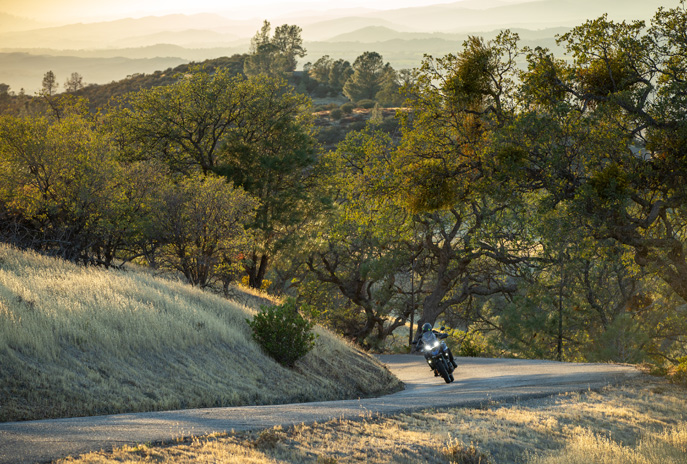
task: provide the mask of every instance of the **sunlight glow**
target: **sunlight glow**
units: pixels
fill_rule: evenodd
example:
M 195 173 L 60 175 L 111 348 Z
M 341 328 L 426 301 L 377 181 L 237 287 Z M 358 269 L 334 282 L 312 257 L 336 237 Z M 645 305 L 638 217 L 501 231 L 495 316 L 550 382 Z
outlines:
M 4 0 L 0 5 L 0 12 L 42 21 L 61 22 L 113 20 L 128 17 L 158 16 L 172 14 L 216 13 L 228 17 L 242 19 L 254 17 L 267 18 L 307 11 L 322 11 L 334 9 L 391 9 L 443 3 L 455 3 L 462 0 L 349 0 L 344 3 L 333 0 L 252 0 L 248 3 L 244 0 L 196 0 L 192 2 L 185 0 L 121 0 L 117 1 L 65 0 L 58 2 L 51 0 Z

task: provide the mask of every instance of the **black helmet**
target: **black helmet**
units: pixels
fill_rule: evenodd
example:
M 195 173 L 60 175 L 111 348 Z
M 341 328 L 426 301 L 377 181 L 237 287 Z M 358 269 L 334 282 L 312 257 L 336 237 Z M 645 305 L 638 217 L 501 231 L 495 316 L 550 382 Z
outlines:
M 428 322 L 424 324 L 423 323 L 422 329 L 422 333 L 427 332 L 432 330 L 432 325 Z

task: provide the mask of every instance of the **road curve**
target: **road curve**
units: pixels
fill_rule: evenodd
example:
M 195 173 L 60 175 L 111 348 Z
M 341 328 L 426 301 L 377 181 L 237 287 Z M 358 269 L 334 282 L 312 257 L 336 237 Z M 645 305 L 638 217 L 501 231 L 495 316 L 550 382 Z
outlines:
M 458 366 L 454 374 L 455 381 L 448 385 L 439 377 L 433 377 L 423 357 L 415 355 L 382 355 L 377 357 L 406 384 L 404 391 L 378 398 L 282 405 L 200 409 L 162 412 L 124 414 L 90 417 L 6 423 L 0 423 L 0 464 L 15 464 L 47 462 L 63 457 L 130 444 L 164 441 L 216 432 L 257 430 L 278 425 L 286 426 L 303 423 L 320 422 L 336 418 L 354 419 L 375 414 L 391 414 L 417 409 L 480 405 L 492 401 L 506 401 L 518 398 L 549 396 L 557 393 L 600 388 L 606 385 L 622 382 L 640 374 L 633 366 L 605 364 L 579 364 L 533 360 L 457 358 Z

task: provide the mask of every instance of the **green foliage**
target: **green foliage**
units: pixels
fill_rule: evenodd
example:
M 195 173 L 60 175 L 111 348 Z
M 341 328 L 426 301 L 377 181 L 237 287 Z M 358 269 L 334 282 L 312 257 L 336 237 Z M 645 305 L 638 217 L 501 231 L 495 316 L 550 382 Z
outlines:
M 537 46 L 535 50 L 527 49 L 528 72 L 522 74 L 521 98 L 525 101 L 540 105 L 556 105 L 564 101 L 566 94 L 565 89 L 560 83 L 569 81 L 569 71 L 564 60 L 558 60 L 546 49 Z
M 88 101 L 90 111 L 94 113 L 98 111 L 105 112 L 109 111 L 109 103 L 131 92 L 173 84 L 196 67 L 199 63 L 187 63 L 175 67 L 157 71 L 147 74 L 142 73 L 133 75 L 121 80 L 102 85 L 90 84 L 74 93 L 74 94 L 84 98 Z M 232 76 L 243 74 L 244 62 L 248 54 L 236 54 L 229 57 L 222 57 L 206 60 L 199 64 L 210 73 L 222 69 Z
M 248 246 L 244 224 L 251 220 L 257 203 L 242 190 L 234 188 L 223 179 L 192 172 L 185 178 L 173 177 L 156 156 L 141 156 L 136 147 L 126 146 L 130 151 L 123 153 L 114 136 L 120 137 L 120 142 L 140 130 L 139 135 L 151 126 L 135 126 L 135 119 L 122 126 L 119 113 L 106 121 L 109 125 L 100 124 L 86 112 L 76 98 L 55 98 L 55 119 L 46 116 L 17 118 L 7 116 L 0 119 L 0 176 L 5 180 L 0 192 L 1 214 L 8 220 L 0 232 L 4 240 L 84 263 L 109 266 L 141 256 L 153 267 L 181 271 L 191 284 L 205 286 L 219 275 L 236 271 L 238 248 Z M 189 109 L 192 114 L 200 105 L 196 100 Z M 142 146 L 146 140 L 139 137 Z
M 0 118 L 0 204 L 12 220 L 7 222 L 3 235 L 5 240 L 51 253 L 73 261 L 110 265 L 118 248 L 134 238 L 142 216 L 136 212 L 145 211 L 150 192 L 140 181 L 138 173 L 147 170 L 143 165 L 124 167 L 117 162 L 117 150 L 109 137 L 79 108 L 64 107 L 60 119 L 38 117 L 16 118 L 7 116 Z M 24 233 L 16 234 L 16 227 L 23 229 Z
M 378 123 L 378 128 L 384 132 L 393 136 L 398 136 L 400 129 L 399 121 L 394 117 L 384 117 L 379 125 Z
M 581 91 L 598 98 L 604 99 L 613 94 L 622 98 L 622 94 L 634 90 L 644 79 L 643 75 L 647 70 L 647 64 L 637 58 L 653 47 L 649 38 L 639 36 L 645 25 L 643 21 L 624 22 L 617 24 L 607 20 L 607 14 L 597 19 L 588 21 L 560 37 L 559 42 L 566 42 L 566 47 L 576 60 L 576 79 Z
M 311 78 L 321 84 L 328 84 L 329 80 L 329 74 L 332 65 L 332 61 L 329 55 L 324 55 L 317 60 L 314 64 L 309 63 L 305 66 L 307 66 L 308 73 Z
M 384 75 L 380 90 L 375 96 L 376 100 L 384 107 L 391 107 L 400 106 L 403 102 L 403 97 L 400 91 L 401 89 L 401 84 L 398 73 L 388 64 L 385 67 Z
M 448 329 L 449 337 L 447 343 L 455 355 L 465 357 L 483 357 L 493 355 L 495 351 L 486 336 L 478 330 L 472 329 L 467 331 L 463 331 L 459 329 Z
M 377 102 L 370 112 L 370 116 L 368 120 L 368 123 L 372 125 L 378 126 L 379 125 L 383 122 L 383 115 L 382 110 Z
M 419 295 L 424 319 L 432 322 L 449 308 L 461 304 L 473 293 L 488 295 L 512 289 L 513 285 L 489 276 L 503 263 L 517 261 L 518 240 L 513 240 L 513 231 L 519 228 L 515 218 L 503 212 L 518 205 L 510 197 L 506 204 L 493 204 L 491 195 L 493 178 L 481 170 L 483 159 L 490 159 L 485 133 L 492 123 L 489 115 L 482 118 L 457 107 L 447 111 L 449 96 L 435 85 L 444 78 L 429 64 L 410 91 L 409 111 L 404 112 L 402 139 L 399 144 L 372 125 L 366 130 L 349 136 L 325 162 L 333 163 L 326 171 L 332 173 L 325 181 L 334 191 L 339 202 L 319 242 L 323 245 L 314 252 L 308 267 L 322 281 L 329 282 L 365 313 L 365 325 L 351 335 L 359 342 L 374 344 L 369 335 L 382 339 L 407 319 L 410 308 L 410 293 L 414 284 L 407 274 L 415 258 L 422 264 L 415 272 L 419 280 L 415 295 Z M 505 55 L 510 44 L 505 40 L 493 46 L 496 56 Z M 374 122 L 383 123 L 381 108 L 374 109 Z M 506 77 L 496 81 L 505 86 Z M 512 69 L 504 66 L 503 75 Z M 492 93 L 505 91 L 499 88 Z
M 387 71 L 381 55 L 375 52 L 366 52 L 358 56 L 352 66 L 353 73 L 343 86 L 343 93 L 352 101 L 358 101 L 364 99 L 376 99 L 377 93 L 381 91 Z
M 191 73 L 171 85 L 157 87 L 132 93 L 119 101 L 119 110 L 113 113 L 110 120 L 115 135 L 126 152 L 129 159 L 158 159 L 166 163 L 172 171 L 186 173 L 199 168 L 204 174 L 210 172 L 221 162 L 219 150 L 220 142 L 228 137 L 242 120 L 242 109 L 254 101 L 252 97 L 253 87 L 245 78 L 220 70 L 212 74 L 202 68 L 194 68 Z
M 312 278 L 324 285 L 316 293 L 330 291 L 340 294 L 345 300 L 337 307 L 337 314 L 327 316 L 333 325 L 360 344 L 376 344 L 369 337 L 375 331 L 374 337 L 381 340 L 403 322 L 391 318 L 407 310 L 407 299 L 398 289 L 398 274 L 409 267 L 409 252 L 405 240 L 410 232 L 411 225 L 407 211 L 399 207 L 394 198 L 378 195 L 387 188 L 393 147 L 390 137 L 369 127 L 366 131 L 349 133 L 344 141 L 338 144 L 337 150 L 322 157 L 320 168 L 323 192 L 338 200 L 328 209 L 314 232 L 306 262 Z M 384 323 L 393 320 L 391 326 Z
M 576 360 L 653 361 L 683 357 L 687 328 L 681 307 L 687 299 L 685 228 L 687 221 L 687 98 L 683 87 L 687 73 L 687 11 L 683 0 L 677 8 L 659 10 L 651 22 L 612 22 L 606 16 L 584 23 L 559 38 L 569 55 L 563 59 L 544 49 L 519 48 L 517 35 L 506 30 L 490 41 L 471 36 L 457 53 L 440 58 L 426 57 L 418 71 L 396 73 L 376 52 L 366 52 L 351 64 L 325 56 L 291 77 L 300 94 L 284 80 L 267 76 L 289 73 L 303 52 L 299 27 L 284 25 L 272 33 L 267 21 L 253 39 L 250 57 L 227 57 L 228 63 L 164 71 L 149 80 L 131 79 L 127 85 L 145 87 L 118 101 L 118 107 L 98 120 L 85 114 L 83 102 L 53 95 L 54 75 L 46 74 L 44 93 L 32 103 L 18 99 L 14 108 L 36 116 L 0 119 L 0 213 L 2 238 L 83 262 L 110 264 L 142 255 L 151 265 L 176 269 L 200 286 L 212 275 L 229 278 L 241 263 L 251 285 L 259 288 L 269 266 L 283 261 L 277 282 L 299 275 L 301 295 L 332 305 L 323 319 L 359 343 L 374 344 L 404 323 L 409 313 L 411 289 L 425 321 L 447 314 L 474 330 L 464 335 L 464 354 L 484 353 L 491 342 L 519 355 Z M 310 104 L 304 93 L 339 96 L 341 91 L 372 112 L 368 128 L 363 120 L 321 129 L 315 140 Z M 383 117 L 382 105 L 398 104 L 401 84 L 407 101 L 395 121 Z M 320 106 L 335 121 L 352 112 L 354 104 Z M 215 209 L 243 217 L 231 227 Z M 247 220 L 255 241 L 245 241 L 243 223 Z M 489 340 L 479 338 L 479 330 L 489 330 Z M 11 97 L 0 85 L 3 103 Z M 516 66 L 526 56 L 526 69 Z
M 407 106 L 418 110 L 400 114 L 403 137 L 399 152 L 399 165 L 405 167 L 398 170 L 408 203 L 414 211 L 430 211 L 449 207 L 457 202 L 490 195 L 499 188 L 498 175 L 487 170 L 494 157 L 494 148 L 499 146 L 491 140 L 498 135 L 499 118 L 507 118 L 509 109 L 505 106 L 515 78 L 516 36 L 506 31 L 488 43 L 474 37 L 467 41 L 459 54 L 437 59 L 427 56 L 416 76 L 416 81 L 406 88 Z
M 112 115 L 112 128 L 128 159 L 153 159 L 165 163 L 172 172 L 188 176 L 200 171 L 204 176 L 214 173 L 225 177 L 259 200 L 259 205 L 250 227 L 256 239 L 248 258 L 244 260 L 245 270 L 249 273 L 251 286 L 259 289 L 272 255 L 283 246 L 293 234 L 293 226 L 304 218 L 308 209 L 303 207 L 308 197 L 307 186 L 302 181 L 307 169 L 314 161 L 314 141 L 307 97 L 300 95 L 282 79 L 260 75 L 248 78 L 231 75 L 222 69 L 209 74 L 205 69 L 194 68 L 191 73 L 172 85 L 139 91 L 122 100 L 120 110 Z
M 46 72 L 42 81 L 42 88 L 40 93 L 44 96 L 49 97 L 53 95 L 57 92 L 58 86 L 55 74 L 51 69 L 50 71 Z
M 301 36 L 302 29 L 298 26 L 285 24 L 275 29 L 274 36 L 270 38 L 271 26 L 269 22 L 265 20 L 262 27 L 251 40 L 251 53 L 246 59 L 244 65 L 244 73 L 249 76 L 256 76 L 262 74 L 270 76 L 280 76 L 288 72 L 292 72 L 296 69 L 297 57 L 302 57 L 306 54 Z
M 373 99 L 362 99 L 364 100 L 360 100 L 356 103 L 356 107 L 366 109 L 370 109 L 374 107 L 376 103 Z
M 425 161 L 420 164 L 416 165 L 414 170 L 408 169 L 404 173 L 407 177 L 406 183 L 412 185 L 412 195 L 408 199 L 408 206 L 413 212 L 434 211 L 451 207 L 456 197 L 460 195 L 459 187 L 455 184 L 453 176 L 447 173 L 445 169 L 445 165 L 438 160 L 433 161 Z
M 645 361 L 647 357 L 646 348 L 649 341 L 648 335 L 630 314 L 622 314 L 614 319 L 613 323 L 608 326 L 605 332 L 598 337 L 594 343 L 594 350 L 588 354 L 588 358 L 592 361 L 610 361 L 628 363 L 639 363 Z
M 687 357 L 682 357 L 678 359 L 678 363 L 672 371 L 670 376 L 671 382 L 687 385 Z
M 313 64 L 308 63 L 304 68 L 308 73 L 309 77 L 318 85 L 313 92 L 316 97 L 337 96 L 341 94 L 344 85 L 351 75 L 353 71 L 349 62 L 342 59 L 335 60 L 331 59 L 328 55 L 324 55 Z
M 341 59 L 333 61 L 329 74 L 329 84 L 334 94 L 339 95 L 342 93 L 345 85 L 353 74 L 354 71 L 351 65 L 348 61 Z
M 253 332 L 253 337 L 256 341 L 274 360 L 287 367 L 293 367 L 296 361 L 304 356 L 314 347 L 316 335 L 311 331 L 315 324 L 303 317 L 299 312 L 295 299 L 290 298 L 280 305 L 268 306 L 262 306 L 261 310 L 252 319 L 247 321 Z
M 609 200 L 607 199 L 617 200 L 622 199 L 626 194 L 628 186 L 627 174 L 617 163 L 607 164 L 602 170 L 596 172 L 589 180 L 589 184 L 594 190 L 600 199 Z
M 660 276 L 683 299 L 687 298 L 687 280 L 684 273 L 675 269 L 685 269 L 684 239 L 679 231 L 685 222 L 685 210 L 680 206 L 685 203 L 684 144 L 687 122 L 684 111 L 684 92 L 676 90 L 685 83 L 681 77 L 687 70 L 687 61 L 675 57 L 684 55 L 687 45 L 683 34 L 687 12 L 683 1 L 677 8 L 659 10 L 648 28 L 642 21 L 614 23 L 604 16 L 581 25 L 560 38 L 574 59 L 572 67 L 556 85 L 566 93 L 564 105 L 558 98 L 536 109 L 538 118 L 530 118 L 528 126 L 518 129 L 523 134 L 531 130 L 539 135 L 528 143 L 533 162 L 539 164 L 537 153 L 553 152 L 556 163 L 542 162 L 535 175 L 555 199 L 575 199 L 575 209 L 598 237 L 608 237 L 635 250 L 635 262 L 647 272 Z M 551 132 L 538 121 L 546 120 L 555 121 L 575 121 L 575 126 L 568 125 L 565 142 L 568 148 L 561 150 L 561 144 L 541 149 L 550 143 Z
M 493 48 L 487 46 L 481 38 L 472 36 L 464 43 L 464 51 L 457 57 L 455 70 L 445 84 L 445 91 L 454 104 L 472 107 L 478 107 L 483 104 L 483 98 L 490 94 L 492 89 L 490 76 L 494 74 L 495 68 L 499 65 L 498 58 Z
M 349 132 L 355 132 L 360 131 L 366 128 L 367 126 L 367 122 L 363 120 L 359 120 L 351 123 L 347 125 L 347 128 Z
M 157 239 L 163 244 L 159 256 L 161 265 L 181 272 L 192 285 L 206 287 L 221 275 L 230 275 L 237 272 L 240 262 L 236 257 L 250 244 L 250 236 L 244 228 L 254 217 L 257 201 L 240 188 L 235 188 L 223 178 L 213 175 L 203 176 L 197 174 L 181 180 L 178 184 L 164 187 L 161 200 L 157 209 L 153 214 L 154 222 L 151 239 Z
M 318 131 L 317 135 L 318 141 L 326 146 L 330 146 L 335 147 L 337 143 L 341 142 L 345 138 L 346 134 L 342 127 L 338 125 L 334 125 L 322 128 Z
M 353 103 L 348 102 L 343 104 L 342 104 L 340 108 L 343 112 L 344 114 L 348 114 L 347 115 L 352 113 L 355 106 Z

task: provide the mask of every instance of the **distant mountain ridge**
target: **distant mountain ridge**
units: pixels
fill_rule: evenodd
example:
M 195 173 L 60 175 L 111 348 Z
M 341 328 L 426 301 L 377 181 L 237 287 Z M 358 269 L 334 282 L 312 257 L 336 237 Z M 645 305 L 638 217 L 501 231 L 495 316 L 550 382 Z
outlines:
M 304 41 L 324 41 L 368 27 L 385 27 L 399 32 L 430 33 L 462 33 L 502 28 L 546 29 L 552 27 L 573 26 L 608 12 L 610 19 L 649 19 L 660 6 L 678 6 L 677 0 L 671 5 L 666 5 L 665 0 L 644 0 L 640 2 L 624 0 L 537 0 L 509 3 L 498 0 L 466 0 L 461 2 L 379 11 L 363 11 L 355 15 L 344 9 L 339 17 L 324 13 L 306 17 L 272 18 L 273 27 L 288 22 L 302 27 Z M 0 43 L 2 48 L 42 48 L 75 49 L 114 48 L 157 45 L 152 38 L 159 34 L 161 39 L 168 40 L 171 32 L 196 30 L 195 36 L 189 33 L 187 38 L 178 36 L 173 43 L 182 46 L 218 46 L 218 41 L 229 42 L 252 37 L 261 25 L 261 19 L 235 20 L 216 14 L 152 16 L 136 19 L 124 19 L 93 23 L 81 23 L 58 27 L 25 29 L 31 24 L 26 22 L 15 30 L 5 27 L 0 28 Z M 13 21 L 20 22 L 16 17 L 0 14 L 0 26 Z M 200 31 L 205 31 L 206 37 L 199 41 Z
M 606 12 L 612 20 L 650 19 L 659 7 L 674 8 L 679 0 L 630 0 L 526 0 L 516 3 L 512 0 L 465 0 L 458 2 L 382 11 L 369 9 L 308 12 L 301 16 L 269 18 L 273 28 L 285 23 L 301 26 L 307 56 L 298 63 L 314 62 L 324 55 L 352 61 L 365 51 L 377 51 L 397 69 L 418 67 L 425 53 L 438 56 L 458 51 L 469 33 L 491 38 L 499 31 L 507 28 L 520 32 L 523 45 L 540 45 L 556 50 L 555 36 Z M 58 79 L 63 79 L 72 72 L 80 72 L 87 83 L 106 83 L 133 73 L 151 72 L 152 60 L 165 58 L 159 63 L 167 66 L 248 52 L 250 39 L 262 25 L 262 19 L 236 20 L 217 14 L 169 15 L 52 27 L 0 14 L 0 24 L 16 21 L 16 29 L 0 28 L 0 83 L 8 83 L 14 91 L 24 88 L 31 93 L 39 89 L 42 76 L 48 70 L 59 71 Z M 150 61 L 123 64 L 126 59 Z M 146 64 L 137 70 L 133 67 Z
M 660 6 L 666 6 L 665 0 L 643 0 L 639 2 L 624 0 L 534 0 L 521 3 L 504 4 L 481 10 L 469 8 L 462 2 L 399 9 L 365 15 L 378 18 L 419 31 L 451 32 L 455 33 L 482 30 L 486 28 L 509 28 L 515 25 L 525 28 L 534 29 L 562 26 L 573 26 L 607 13 L 610 19 L 618 20 L 627 19 L 650 19 Z
M 0 82 L 9 84 L 12 91 L 19 92 L 22 88 L 29 96 L 40 89 L 42 80 L 46 71 L 52 70 L 57 78 L 58 88 L 61 90 L 63 84 L 72 72 L 77 72 L 83 76 L 86 84 L 93 83 L 106 83 L 116 80 L 123 79 L 130 75 L 141 73 L 148 73 L 174 67 L 189 61 L 175 57 L 134 59 L 120 57 L 100 58 L 83 58 L 64 56 L 31 55 L 26 53 L 0 53 Z
M 411 33 L 414 29 L 380 18 L 356 17 L 346 17 L 327 20 L 304 25 L 302 26 L 303 30 L 302 37 L 307 41 L 326 41 L 336 36 L 352 33 L 361 29 L 369 28 L 382 27 L 391 30 Z
M 37 21 L 0 12 L 0 31 L 8 32 L 12 32 L 35 29 L 45 27 L 45 25 Z
M 191 30 L 202 31 L 206 34 L 222 34 L 225 41 L 231 42 L 243 37 L 252 35 L 260 25 L 260 20 L 238 21 L 228 19 L 218 15 L 206 14 L 196 15 L 170 15 L 159 17 L 132 18 L 96 23 L 80 23 L 63 26 L 13 32 L 0 32 L 0 42 L 3 48 L 44 48 L 69 49 L 91 49 L 120 47 L 154 45 L 161 42 L 150 43 L 144 39 L 158 34 L 168 34 Z M 217 46 L 215 39 L 210 46 Z M 181 45 L 190 45 L 190 43 L 177 43 Z M 135 38 L 140 38 L 139 42 L 135 43 Z
M 354 42 L 371 43 L 397 39 L 407 39 L 405 40 L 432 38 L 433 34 L 425 33 L 416 33 L 402 32 L 383 26 L 369 26 L 347 33 L 338 35 L 325 41 L 328 42 Z
M 395 40 L 411 41 L 428 40 L 464 41 L 467 37 L 468 33 L 443 33 L 439 32 L 429 33 L 423 33 L 401 32 L 382 26 L 369 26 L 349 33 L 338 35 L 323 42 L 329 43 L 346 42 L 374 43 Z M 511 32 L 516 32 L 520 34 L 522 40 L 532 40 L 552 38 L 559 34 L 563 34 L 570 29 L 567 27 L 558 27 L 538 30 L 530 30 L 519 28 L 510 28 Z M 501 29 L 497 29 L 490 31 L 475 31 L 475 34 L 488 38 L 495 37 Z

